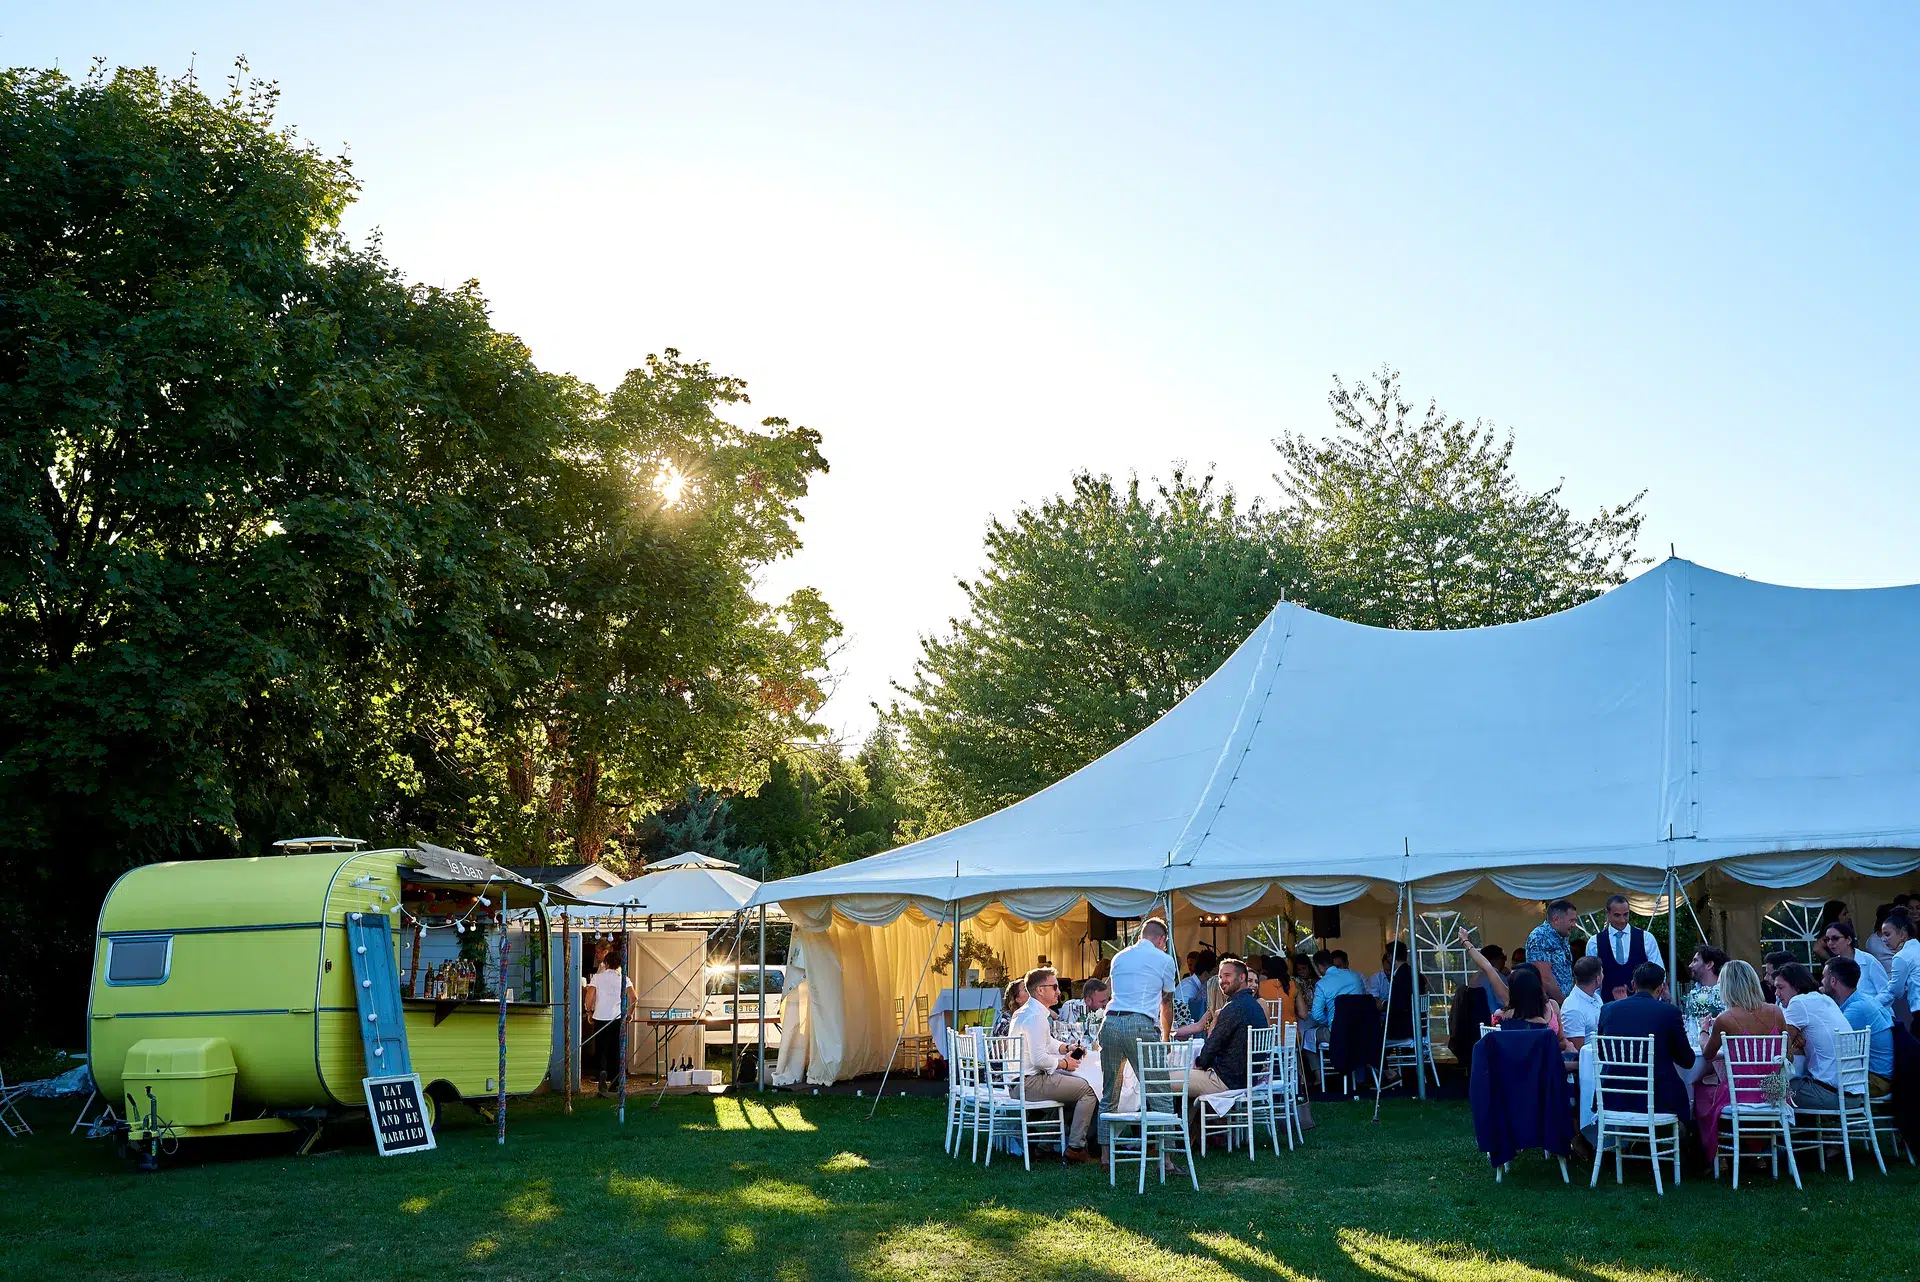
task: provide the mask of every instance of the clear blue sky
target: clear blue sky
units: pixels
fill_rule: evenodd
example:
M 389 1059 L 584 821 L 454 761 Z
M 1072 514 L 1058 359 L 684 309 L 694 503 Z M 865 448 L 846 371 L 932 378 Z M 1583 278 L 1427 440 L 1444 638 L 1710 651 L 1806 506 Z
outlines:
M 1516 430 L 1521 477 L 1539 487 L 1562 479 L 1577 511 L 1648 489 L 1645 548 L 1780 582 L 1846 586 L 1920 580 L 1920 437 L 1915 421 L 1920 11 L 1906 6 L 1470 7 L 1183 8 L 706 6 L 108 5 L 18 5 L 0 20 L 0 60 L 81 70 L 92 56 L 220 77 L 236 54 L 284 87 L 283 118 L 329 151 L 348 143 L 365 191 L 350 226 L 382 229 L 390 257 L 419 280 L 477 279 L 543 364 L 609 385 L 647 352 L 671 345 L 751 381 L 756 407 L 821 429 L 833 470 L 808 503 L 807 551 L 767 584 L 817 583 L 850 628 L 833 719 L 854 730 L 961 600 L 952 580 L 977 568 L 986 517 L 1061 489 L 1074 466 L 1155 474 L 1176 459 L 1212 464 L 1245 493 L 1272 493 L 1271 437 L 1326 428 L 1329 377 L 1395 363 L 1415 395 Z

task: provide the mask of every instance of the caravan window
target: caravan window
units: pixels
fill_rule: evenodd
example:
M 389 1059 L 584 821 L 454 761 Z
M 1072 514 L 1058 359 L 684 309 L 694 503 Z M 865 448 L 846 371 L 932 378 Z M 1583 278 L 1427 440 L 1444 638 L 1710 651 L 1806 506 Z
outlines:
M 159 984 L 165 982 L 169 975 L 172 935 L 153 935 L 149 936 L 115 937 L 108 940 L 107 983 L 113 986 Z

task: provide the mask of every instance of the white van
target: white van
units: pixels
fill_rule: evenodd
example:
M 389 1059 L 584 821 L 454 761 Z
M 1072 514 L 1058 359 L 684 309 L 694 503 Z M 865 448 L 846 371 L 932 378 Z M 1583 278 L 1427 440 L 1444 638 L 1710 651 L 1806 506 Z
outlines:
M 788 969 L 782 965 L 770 965 L 765 968 L 763 984 L 761 970 L 755 963 L 738 965 L 710 965 L 706 968 L 707 984 L 704 1012 L 705 1040 L 708 1045 L 725 1045 L 731 1043 L 734 1017 L 738 1006 L 739 1041 L 742 1046 L 757 1043 L 759 1010 L 763 986 L 767 1000 L 766 1019 L 766 1041 L 770 1048 L 780 1046 L 779 1027 Z

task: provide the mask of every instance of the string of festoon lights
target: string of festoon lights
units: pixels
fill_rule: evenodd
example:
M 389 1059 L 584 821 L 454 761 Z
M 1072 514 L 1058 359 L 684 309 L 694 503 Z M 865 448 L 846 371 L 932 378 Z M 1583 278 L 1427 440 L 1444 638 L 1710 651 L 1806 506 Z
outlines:
M 478 895 L 468 907 L 466 911 L 457 917 L 447 915 L 436 921 L 413 913 L 401 904 L 397 909 L 406 921 L 421 930 L 452 929 L 458 934 L 463 934 L 470 928 L 469 923 L 475 914 L 483 908 L 492 908 L 492 901 L 487 895 Z M 543 888 L 540 893 L 539 905 L 543 907 L 549 903 L 548 892 Z M 487 887 L 493 885 L 489 880 Z

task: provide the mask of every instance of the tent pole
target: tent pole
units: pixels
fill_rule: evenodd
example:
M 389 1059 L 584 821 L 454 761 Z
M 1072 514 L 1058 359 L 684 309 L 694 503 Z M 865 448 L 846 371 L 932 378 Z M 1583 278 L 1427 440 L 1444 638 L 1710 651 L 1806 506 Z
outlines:
M 744 930 L 744 910 L 735 913 L 735 940 L 732 961 L 736 964 L 733 979 L 735 990 L 731 1008 L 730 1037 L 730 1062 L 733 1066 L 735 1085 L 738 1083 L 739 1019 L 738 1007 L 740 1003 L 741 989 L 737 958 L 740 939 Z M 757 975 L 758 1005 L 763 1004 L 766 1000 L 764 969 Z M 704 1031 L 701 1037 L 704 1043 Z
M 1372 1121 L 1378 1121 L 1384 1083 L 1384 1067 L 1389 1037 L 1389 1025 L 1391 1013 L 1392 989 L 1391 975 L 1389 975 L 1387 1008 L 1382 1017 L 1381 1026 L 1381 1040 L 1379 1056 L 1376 1066 L 1376 1089 Z M 1389 939 L 1398 932 L 1402 900 L 1408 891 L 1404 881 L 1397 889 L 1394 923 Z
M 631 960 L 629 953 L 631 941 L 628 931 L 628 907 L 622 904 L 621 915 L 621 973 L 617 1053 L 619 1057 L 619 1078 L 617 1118 L 619 1124 L 624 1126 L 628 1081 L 628 1018 L 627 995 L 630 979 L 626 966 Z
M 959 1030 L 960 1004 L 963 979 L 961 969 L 961 925 L 959 903 L 957 898 L 950 903 L 953 931 L 953 953 L 951 979 L 951 996 L 949 1016 L 949 1042 L 945 1055 L 951 1062 L 956 1048 L 955 1040 Z
M 1669 930 L 1667 956 L 1669 976 L 1669 1000 L 1677 1007 L 1681 1005 L 1677 970 L 1679 962 L 1677 944 L 1677 897 L 1678 881 L 1669 856 L 1669 867 L 1667 871 L 1668 926 Z
M 924 986 L 924 981 L 930 968 L 932 958 L 938 948 L 938 930 L 937 923 L 930 939 L 929 950 L 912 994 L 903 1005 L 901 1018 L 894 1045 L 868 1115 L 868 1121 L 872 1120 L 890 1077 L 890 1073 L 904 1039 L 907 1018 L 917 1011 L 917 1003 Z
M 758 1048 L 756 1063 L 756 1092 L 764 1091 L 766 1075 L 764 1065 L 766 1049 L 765 1026 L 766 1004 L 764 999 L 757 1005 L 757 1026 Z M 763 987 L 766 962 L 766 904 L 759 906 L 758 939 L 758 959 L 762 974 Z M 785 990 L 783 984 L 783 1005 L 785 1000 Z
M 564 1112 L 570 1116 L 573 1110 L 574 1074 L 574 1046 L 573 1023 L 571 1018 L 573 999 L 579 988 L 578 977 L 581 965 L 573 958 L 570 923 L 571 913 L 563 908 L 563 971 L 567 978 L 567 988 L 560 993 L 562 1000 L 563 1039 Z
M 1421 979 L 1418 963 L 1417 926 L 1413 888 L 1410 880 L 1406 887 L 1408 939 L 1407 957 L 1410 970 L 1410 1000 L 1414 1026 L 1415 1066 L 1418 1099 L 1426 1100 L 1425 1076 L 1429 1058 L 1427 1047 L 1428 1030 L 1427 1015 L 1422 998 Z M 1391 980 L 1389 976 L 1389 1005 L 1392 993 Z

